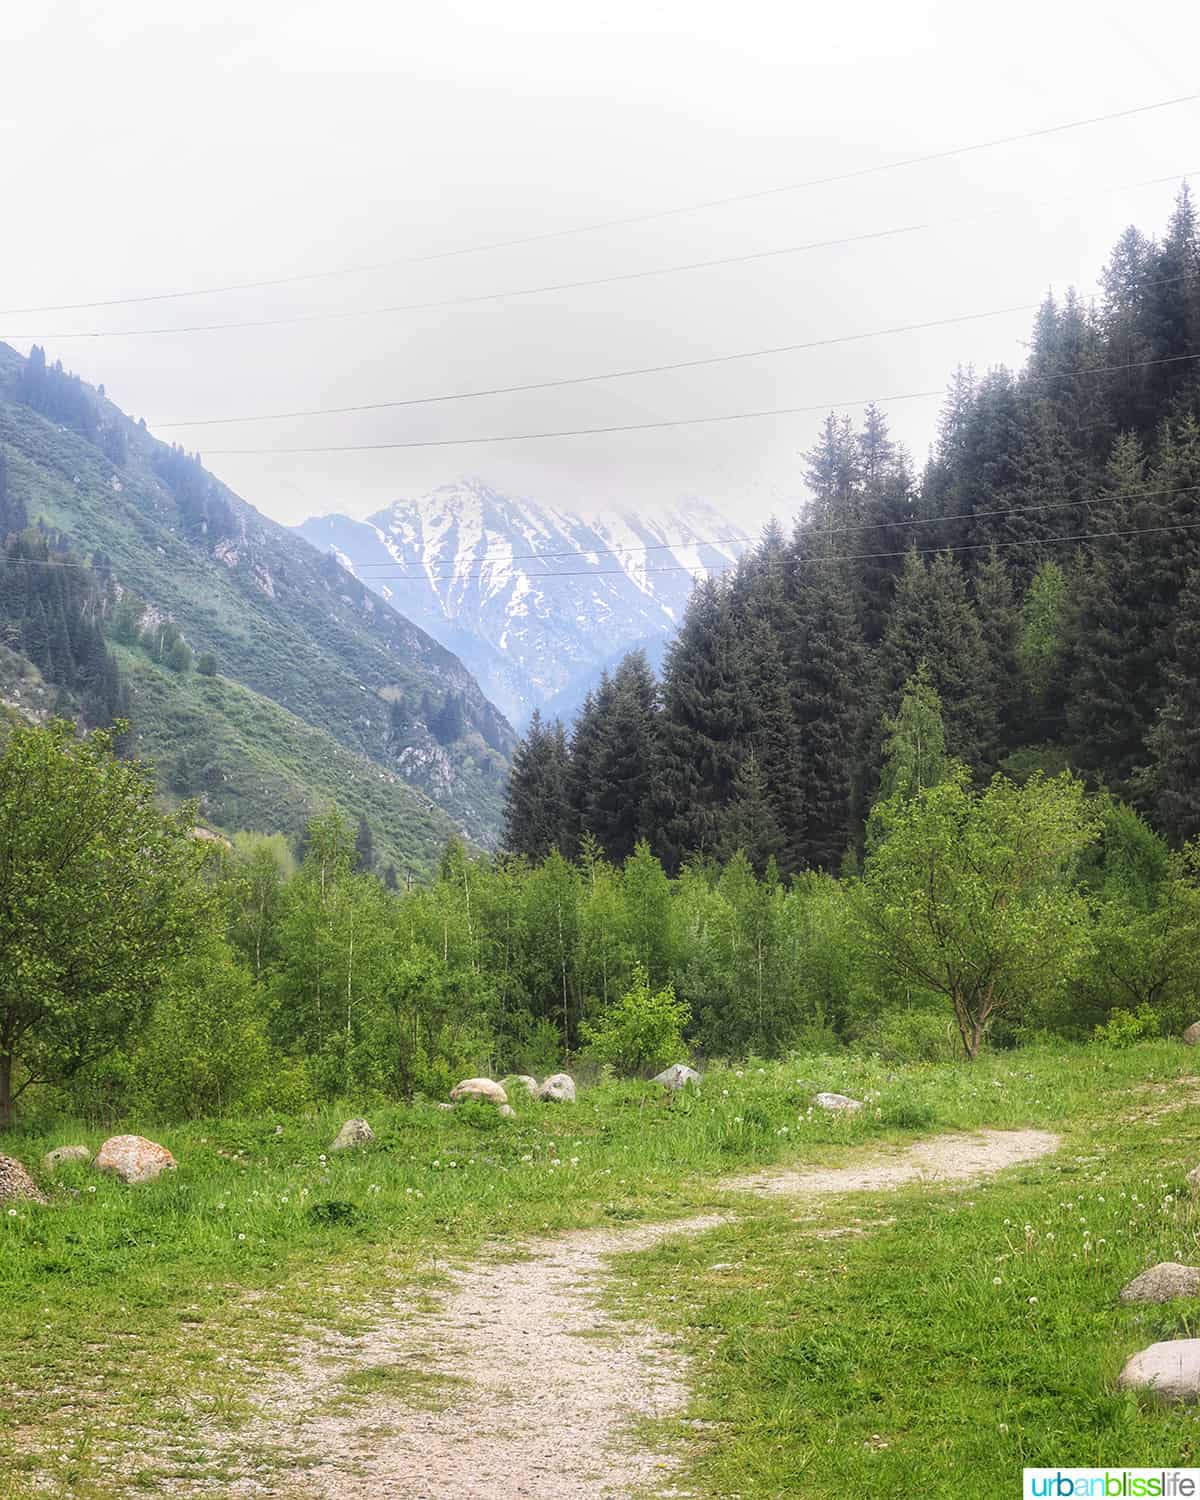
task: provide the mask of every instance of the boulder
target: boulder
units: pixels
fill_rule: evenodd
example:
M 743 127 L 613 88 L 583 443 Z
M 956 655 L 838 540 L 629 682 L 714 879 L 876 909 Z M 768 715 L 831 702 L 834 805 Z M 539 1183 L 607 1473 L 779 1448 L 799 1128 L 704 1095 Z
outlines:
M 357 1116 L 345 1122 L 329 1149 L 333 1151 L 339 1151 L 365 1144 L 375 1140 L 375 1134 L 367 1120 Z
M 94 1163 L 97 1170 L 114 1174 L 127 1184 L 139 1184 L 156 1180 L 164 1170 L 174 1170 L 177 1164 L 170 1152 L 160 1145 L 140 1136 L 132 1135 L 121 1135 L 109 1138 L 101 1146 Z
M 37 1187 L 23 1165 L 14 1159 L 0 1154 L 0 1203 L 23 1201 L 45 1204 L 47 1200 Z
M 538 1094 L 538 1084 L 536 1078 L 526 1075 L 511 1075 L 503 1081 L 508 1085 L 514 1087 L 518 1085 L 523 1086 L 530 1096 L 536 1098 Z
M 507 1103 L 507 1094 L 502 1085 L 488 1078 L 473 1078 L 462 1081 L 451 1090 L 450 1100 L 455 1103 L 470 1099 L 484 1100 L 500 1105 Z
M 701 1080 L 701 1075 L 689 1066 L 678 1062 L 654 1077 L 652 1081 L 672 1091 L 680 1090 L 690 1083 L 698 1084 Z
M 1182 1297 L 1193 1297 L 1200 1293 L 1200 1268 L 1172 1262 L 1164 1262 L 1153 1266 L 1136 1277 L 1121 1290 L 1120 1300 L 1125 1303 L 1163 1303 Z
M 1200 1198 L 1200 1167 L 1196 1167 L 1186 1174 L 1186 1180 L 1189 1186 L 1191 1196 L 1193 1199 Z
M 1119 1388 L 1145 1390 L 1167 1402 L 1192 1402 L 1200 1398 L 1200 1339 L 1181 1339 L 1156 1343 L 1134 1355 L 1125 1364 L 1118 1381 Z
M 821 1092 L 816 1094 L 813 1100 L 814 1105 L 826 1111 L 844 1113 L 855 1113 L 863 1108 L 862 1102 L 836 1092 Z
M 90 1164 L 94 1158 L 91 1151 L 85 1144 L 62 1146 L 51 1150 L 43 1156 L 42 1165 L 44 1170 L 52 1172 L 64 1164 L 75 1163 Z
M 554 1074 L 546 1079 L 540 1087 L 538 1097 L 544 1101 L 563 1102 L 576 1102 L 576 1090 L 574 1082 L 570 1076 L 565 1074 Z
M 1188 1045 L 1195 1045 L 1200 1044 L 1200 1020 L 1188 1026 L 1182 1033 L 1182 1041 Z

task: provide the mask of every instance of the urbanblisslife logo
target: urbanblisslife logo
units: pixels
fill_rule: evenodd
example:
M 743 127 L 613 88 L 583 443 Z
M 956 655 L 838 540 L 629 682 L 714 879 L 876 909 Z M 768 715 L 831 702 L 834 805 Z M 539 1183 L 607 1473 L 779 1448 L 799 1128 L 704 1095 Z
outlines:
M 1200 1469 L 1103 1468 L 1071 1469 L 1028 1469 L 1024 1470 L 1023 1500 L 1089 1500 L 1093 1497 L 1115 1500 L 1170 1500 L 1174 1497 L 1195 1497 L 1200 1500 Z

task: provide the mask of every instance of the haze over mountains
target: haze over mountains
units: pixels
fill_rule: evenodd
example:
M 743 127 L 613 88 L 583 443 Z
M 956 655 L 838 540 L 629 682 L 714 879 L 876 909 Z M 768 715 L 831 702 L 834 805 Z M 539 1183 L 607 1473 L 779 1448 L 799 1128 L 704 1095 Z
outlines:
M 296 529 L 454 653 L 470 668 L 487 696 L 515 724 L 523 727 L 535 707 L 550 715 L 570 716 L 605 669 L 639 645 L 656 663 L 681 618 L 696 577 L 730 568 L 750 544 L 748 533 L 706 503 L 696 499 L 649 517 L 615 509 L 598 521 L 497 491 L 478 478 L 463 478 L 415 500 L 401 500 L 360 522 L 339 513 L 312 517 Z

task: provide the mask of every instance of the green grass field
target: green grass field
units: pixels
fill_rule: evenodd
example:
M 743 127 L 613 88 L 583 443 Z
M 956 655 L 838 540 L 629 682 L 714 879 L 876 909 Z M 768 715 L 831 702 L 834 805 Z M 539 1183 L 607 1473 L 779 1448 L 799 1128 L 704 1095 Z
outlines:
M 718 1203 L 737 1207 L 737 1223 L 624 1260 L 613 1286 L 622 1308 L 672 1331 L 696 1357 L 693 1408 L 655 1439 L 682 1445 L 682 1491 L 702 1497 L 842 1494 L 855 1482 L 867 1493 L 991 1497 L 1017 1491 L 1021 1464 L 1188 1463 L 1200 1431 L 1192 1417 L 1114 1394 L 1114 1377 L 1128 1353 L 1158 1338 L 1194 1333 L 1194 1303 L 1138 1311 L 1117 1305 L 1120 1285 L 1153 1261 L 1196 1257 L 1196 1223 L 1182 1177 L 1200 1158 L 1193 1055 L 1164 1042 L 1112 1053 L 1097 1047 L 993 1054 L 975 1066 L 898 1067 L 849 1056 L 711 1071 L 698 1094 L 669 1099 L 649 1085 L 608 1082 L 583 1091 L 575 1107 L 538 1104 L 517 1092 L 515 1122 L 481 1108 L 392 1107 L 369 1111 L 377 1142 L 336 1156 L 327 1147 L 351 1106 L 316 1116 L 143 1129 L 176 1153 L 179 1171 L 136 1190 L 76 1167 L 47 1183 L 53 1203 L 0 1214 L 0 1494 L 98 1497 L 153 1492 L 175 1475 L 220 1485 L 201 1435 L 243 1421 L 257 1372 L 284 1363 L 303 1332 L 362 1329 L 387 1311 L 397 1286 L 436 1283 L 438 1267 L 530 1232 L 673 1218 Z M 717 1178 L 746 1164 L 855 1158 L 877 1144 L 981 1125 L 1052 1127 L 1065 1135 L 1061 1153 L 980 1185 L 922 1188 L 813 1204 L 721 1194 Z M 36 1169 L 45 1149 L 83 1139 L 95 1148 L 107 1131 L 65 1126 L 6 1137 L 3 1148 Z M 868 1108 L 849 1121 L 807 1111 L 819 1087 L 868 1096 Z M 829 1239 L 813 1232 L 824 1225 L 855 1231 Z M 171 1440 L 146 1446 L 148 1424 Z

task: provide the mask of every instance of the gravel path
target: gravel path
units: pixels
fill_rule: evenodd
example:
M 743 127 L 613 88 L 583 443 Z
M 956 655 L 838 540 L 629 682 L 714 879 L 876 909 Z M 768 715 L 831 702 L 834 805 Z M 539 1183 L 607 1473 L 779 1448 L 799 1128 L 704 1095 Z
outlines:
M 671 1458 L 630 1441 L 630 1426 L 640 1418 L 670 1415 L 686 1406 L 687 1362 L 662 1332 L 612 1317 L 598 1303 L 614 1254 L 643 1250 L 676 1236 L 699 1234 L 731 1218 L 718 1214 L 633 1228 L 574 1232 L 523 1244 L 524 1259 L 485 1260 L 455 1274 L 452 1288 L 434 1312 L 383 1325 L 363 1338 L 308 1345 L 287 1377 L 274 1384 L 237 1446 L 292 1451 L 303 1479 L 249 1478 L 225 1484 L 222 1495 L 301 1496 L 324 1500 L 620 1500 L 671 1480 Z M 970 1135 L 947 1135 L 845 1168 L 766 1172 L 722 1181 L 723 1191 L 811 1197 L 982 1177 L 1055 1151 L 1059 1138 L 1041 1131 L 988 1131 Z M 411 1379 L 404 1395 L 384 1392 L 350 1405 L 337 1399 L 350 1375 L 385 1367 Z

